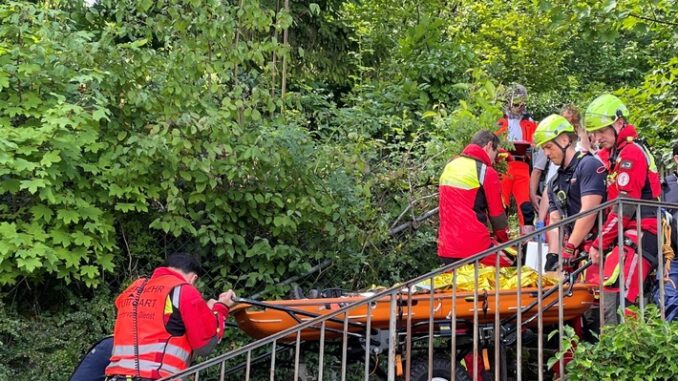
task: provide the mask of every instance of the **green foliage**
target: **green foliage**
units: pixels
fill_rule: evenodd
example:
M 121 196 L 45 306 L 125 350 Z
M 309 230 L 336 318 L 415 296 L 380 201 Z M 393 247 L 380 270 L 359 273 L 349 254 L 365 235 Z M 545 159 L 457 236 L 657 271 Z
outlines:
M 110 272 L 113 268 L 114 229 L 112 215 L 105 213 L 108 206 L 106 191 L 96 179 L 101 172 L 100 153 L 108 145 L 99 139 L 102 123 L 108 119 L 107 103 L 97 89 L 106 74 L 87 61 L 95 46 L 92 33 L 77 30 L 64 13 L 50 10 L 41 10 L 31 5 L 14 2 L 0 6 L 0 18 L 6 21 L 0 27 L 0 72 L 2 91 L 0 95 L 0 174 L 0 196 L 4 201 L 0 209 L 0 257 L 0 285 L 12 284 L 21 276 L 35 276 L 46 271 L 68 281 L 73 277 L 92 285 L 97 283 L 101 270 Z
M 241 296 L 265 290 L 265 297 L 281 297 L 287 290 L 280 281 L 303 273 L 324 259 L 335 264 L 318 276 L 303 278 L 304 286 L 356 288 L 405 280 L 437 266 L 436 249 L 437 223 L 435 217 L 393 236 L 388 229 L 436 207 L 437 178 L 448 160 L 460 152 L 479 128 L 495 129 L 505 87 L 513 81 L 529 86 L 528 108 L 537 120 L 571 102 L 581 107 L 604 91 L 614 92 L 627 102 L 633 122 L 656 151 L 666 154 L 678 122 L 676 9 L 674 1 L 554 1 L 330 0 L 291 2 L 289 11 L 275 1 L 167 0 L 156 1 L 104 0 L 87 9 L 80 0 L 2 2 L 0 32 L 0 285 L 8 305 L 2 307 L 2 339 L 20 350 L 2 352 L 2 375 L 14 376 L 26 360 L 38 365 L 58 362 L 61 375 L 94 337 L 66 345 L 64 335 L 84 323 L 68 315 L 99 316 L 78 304 L 96 287 L 102 293 L 91 308 L 108 304 L 126 281 L 159 265 L 165 254 L 179 249 L 199 254 L 210 274 L 202 279 L 206 295 L 234 286 Z M 35 322 L 60 328 L 46 342 L 64 353 L 37 344 L 37 335 L 18 336 Z M 70 290 L 63 306 L 35 297 L 45 286 Z M 110 330 L 110 314 L 93 330 L 97 334 Z M 32 345 L 56 357 L 42 357 Z M 282 97 L 282 75 L 288 84 Z
M 627 318 L 624 323 L 613 327 L 608 327 L 602 332 L 599 343 L 593 344 L 579 341 L 571 328 L 567 326 L 569 335 L 562 339 L 565 350 L 549 361 L 549 366 L 555 362 L 575 344 L 573 359 L 567 366 L 568 380 L 595 380 L 666 380 L 673 379 L 678 372 L 678 365 L 675 360 L 675 339 L 678 335 L 678 324 L 664 321 L 660 317 L 658 308 L 652 304 L 646 308 L 645 315 L 641 318 Z
M 619 95 L 626 98 L 631 106 L 630 111 L 632 120 L 638 123 L 642 128 L 643 135 L 651 146 L 655 148 L 655 153 L 661 157 L 661 162 L 670 168 L 675 165 L 671 149 L 673 144 L 667 144 L 678 142 L 675 136 L 675 132 L 678 127 L 678 90 L 674 84 L 678 76 L 678 57 L 673 57 L 669 61 L 646 75 L 643 84 L 637 87 L 619 90 Z M 678 39 L 676 42 L 675 48 L 678 48 Z
M 75 30 L 79 26 L 59 10 L 43 10 L 26 3 L 11 3 L 0 9 L 10 22 L 2 25 L 3 42 L 9 47 L 2 57 L 2 69 L 11 79 L 3 82 L 1 124 L 3 153 L 0 192 L 7 201 L 0 211 L 7 222 L 0 224 L 1 284 L 13 284 L 20 276 L 38 277 L 47 272 L 67 280 L 82 279 L 89 285 L 98 285 L 102 273 L 112 271 L 119 248 L 115 228 L 123 232 L 135 217 L 139 214 L 154 229 L 172 237 L 191 238 L 209 253 L 204 259 L 218 279 L 212 286 L 273 284 L 284 275 L 309 269 L 313 260 L 330 254 L 352 230 L 344 214 L 335 213 L 345 194 L 328 186 L 337 169 L 296 122 L 275 115 L 282 104 L 270 75 L 276 68 L 264 57 L 287 54 L 278 42 L 265 37 L 268 26 L 285 29 L 291 20 L 283 13 L 273 20 L 273 13 L 251 1 L 239 8 L 218 1 L 145 3 L 104 1 L 84 14 L 85 31 Z M 249 40 L 238 39 L 242 32 L 249 32 Z M 144 21 L 138 18 L 139 12 L 147 12 Z
M 103 292 L 91 299 L 77 300 L 71 296 L 71 301 L 55 312 L 44 312 L 28 317 L 20 315 L 12 308 L 0 303 L 0 379 L 23 381 L 40 379 L 53 381 L 64 380 L 70 375 L 83 354 L 97 341 L 110 334 L 114 315 L 114 309 L 111 302 L 113 295 L 107 292 Z

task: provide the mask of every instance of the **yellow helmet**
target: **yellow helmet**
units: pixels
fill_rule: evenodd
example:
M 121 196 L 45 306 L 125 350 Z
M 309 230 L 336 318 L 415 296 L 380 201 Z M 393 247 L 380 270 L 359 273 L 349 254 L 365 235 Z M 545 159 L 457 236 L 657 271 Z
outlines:
M 544 144 L 554 139 L 561 134 L 567 132 L 574 133 L 575 131 L 574 127 L 567 119 L 560 115 L 556 114 L 552 114 L 541 121 L 534 133 L 533 138 L 535 145 L 541 148 Z

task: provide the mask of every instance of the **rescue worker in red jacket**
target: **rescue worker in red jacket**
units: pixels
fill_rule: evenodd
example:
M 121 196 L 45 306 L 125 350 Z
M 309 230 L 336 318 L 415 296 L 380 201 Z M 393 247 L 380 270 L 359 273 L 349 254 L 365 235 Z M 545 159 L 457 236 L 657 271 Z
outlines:
M 117 317 L 115 323 L 113 349 L 110 363 L 106 369 L 107 380 L 116 381 L 130 381 L 155 380 L 175 374 L 187 368 L 193 354 L 205 355 L 212 351 L 223 336 L 225 323 L 235 296 L 232 290 L 222 293 L 217 300 L 212 299 L 205 301 L 194 285 L 200 272 L 200 265 L 195 257 L 182 253 L 177 253 L 169 256 L 166 261 L 166 267 L 160 267 L 155 270 L 150 278 L 139 278 L 116 298 Z
M 594 263 L 603 262 L 604 319 L 606 324 L 614 324 L 618 323 L 617 310 L 620 304 L 620 297 L 624 296 L 626 305 L 635 304 L 639 298 L 640 284 L 657 264 L 658 258 L 656 207 L 640 207 L 640 224 L 643 255 L 637 254 L 639 238 L 637 232 L 636 205 L 627 205 L 622 210 L 622 215 L 618 214 L 618 207 L 613 208 L 608 215 L 601 229 L 600 237 L 587 249 Z M 609 152 L 609 168 L 607 198 L 611 200 L 621 197 L 637 199 L 657 200 L 661 192 L 661 186 L 654 159 L 645 147 L 637 141 L 638 137 L 635 127 L 627 122 L 629 111 L 620 99 L 610 94 L 604 94 L 594 100 L 588 107 L 585 113 L 584 120 L 587 131 L 592 133 L 600 148 Z M 620 269 L 618 238 L 618 222 L 622 222 L 624 234 L 623 241 L 624 269 Z M 607 257 L 602 259 L 598 250 L 600 246 L 606 252 L 613 247 Z M 642 260 L 642 266 L 639 279 L 638 260 Z M 625 279 L 620 279 L 622 273 Z
M 525 87 L 515 83 L 509 90 L 507 106 L 504 116 L 497 123 L 499 127 L 496 133 L 500 136 L 505 135 L 507 140 L 515 146 L 509 153 L 507 173 L 503 177 L 501 181 L 502 197 L 504 205 L 510 205 L 511 195 L 516 200 L 519 222 L 522 235 L 533 230 L 533 222 L 535 215 L 530 196 L 530 160 L 528 153 L 533 140 L 533 134 L 537 127 L 530 115 L 526 112 L 527 92 Z
M 463 151 L 461 155 L 447 164 L 440 178 L 439 191 L 439 206 L 440 222 L 438 244 L 438 255 L 444 264 L 452 263 L 456 260 L 469 257 L 493 246 L 493 242 L 487 227 L 488 220 L 491 224 L 497 242 L 508 242 L 508 223 L 501 199 L 499 176 L 492 166 L 498 153 L 499 138 L 487 129 L 475 134 L 470 143 Z M 507 266 L 512 264 L 512 259 L 501 252 L 501 264 Z M 481 262 L 492 266 L 496 264 L 496 257 L 490 256 Z

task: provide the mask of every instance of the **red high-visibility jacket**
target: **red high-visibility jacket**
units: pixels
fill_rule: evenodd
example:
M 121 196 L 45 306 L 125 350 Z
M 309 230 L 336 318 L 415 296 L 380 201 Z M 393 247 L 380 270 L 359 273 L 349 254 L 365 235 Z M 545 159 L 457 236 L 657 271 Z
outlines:
M 617 136 L 616 149 L 608 154 L 610 158 L 609 164 L 611 169 L 608 176 L 608 190 L 607 199 L 611 200 L 621 196 L 629 198 L 652 200 L 657 200 L 661 192 L 661 185 L 654 158 L 642 145 L 635 141 L 639 137 L 633 125 L 625 125 Z M 603 248 L 611 247 L 617 237 L 619 216 L 617 207 L 613 207 L 609 213 L 603 226 L 601 236 Z M 640 228 L 653 234 L 657 234 L 656 208 L 641 208 Z M 638 209 L 634 206 L 628 205 L 625 209 L 621 219 L 625 230 L 632 230 L 637 228 L 635 214 Z M 656 252 L 654 258 L 647 258 L 656 264 Z M 594 247 L 599 247 L 600 242 L 595 242 Z
M 440 178 L 439 193 L 439 207 L 440 222 L 438 244 L 438 256 L 448 258 L 465 258 L 478 253 L 491 247 L 492 243 L 487 223 L 491 223 L 496 237 L 499 242 L 504 242 L 508 240 L 508 224 L 501 198 L 501 189 L 499 179 L 486 152 L 478 145 L 470 144 L 464 150 L 461 156 L 456 158 L 447 164 Z M 490 258 L 490 265 L 494 264 L 494 258 Z
M 113 353 L 110 363 L 106 370 L 106 375 L 130 376 L 153 379 L 157 379 L 174 374 L 188 367 L 193 351 L 221 339 L 225 320 L 228 314 L 228 307 L 220 303 L 216 304 L 211 311 L 196 288 L 186 282 L 180 274 L 168 268 L 157 268 L 150 279 L 141 278 L 128 287 L 116 300 L 117 316 L 115 323 Z M 173 317 L 175 308 L 178 308 L 180 319 L 172 322 L 175 326 L 170 329 L 168 324 Z M 184 332 L 178 335 L 177 330 Z M 177 329 L 177 324 L 183 328 Z

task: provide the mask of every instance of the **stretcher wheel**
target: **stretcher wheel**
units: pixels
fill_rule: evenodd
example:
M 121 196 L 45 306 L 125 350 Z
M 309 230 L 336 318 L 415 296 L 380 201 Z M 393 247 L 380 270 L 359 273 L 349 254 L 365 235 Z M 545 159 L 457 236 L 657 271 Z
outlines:
M 454 380 L 450 377 L 451 373 L 451 361 L 449 356 L 437 354 L 434 354 L 433 363 L 432 381 L 469 381 L 471 380 L 465 368 L 459 363 L 456 365 L 456 376 Z M 426 355 L 413 360 L 411 370 L 410 381 L 428 381 L 428 355 Z

